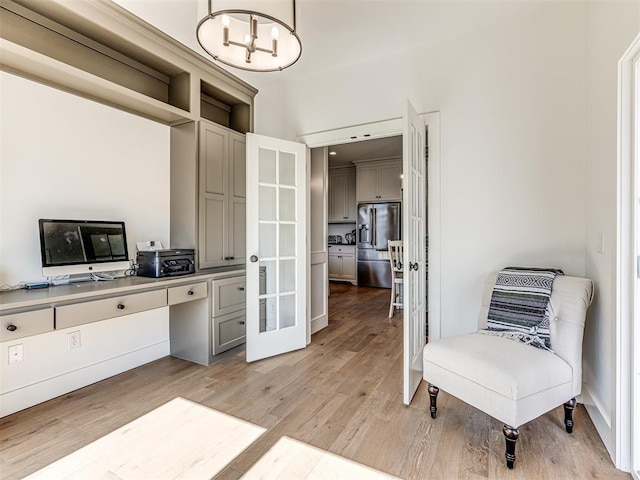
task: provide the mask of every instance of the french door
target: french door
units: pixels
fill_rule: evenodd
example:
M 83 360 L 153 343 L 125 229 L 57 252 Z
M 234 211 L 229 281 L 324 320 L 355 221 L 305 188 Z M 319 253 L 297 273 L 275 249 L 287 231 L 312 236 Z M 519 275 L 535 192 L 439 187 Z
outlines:
M 307 220 L 307 145 L 249 133 L 246 137 L 247 147 L 247 256 L 246 275 L 247 279 L 246 360 L 253 361 L 306 347 L 307 341 Z
M 404 264 L 403 273 L 404 302 L 403 319 L 404 336 L 403 383 L 403 402 L 409 405 L 422 379 L 423 368 L 422 352 L 425 345 L 426 325 L 426 178 L 427 168 L 425 154 L 426 126 L 409 101 L 407 101 L 403 118 L 403 223 Z

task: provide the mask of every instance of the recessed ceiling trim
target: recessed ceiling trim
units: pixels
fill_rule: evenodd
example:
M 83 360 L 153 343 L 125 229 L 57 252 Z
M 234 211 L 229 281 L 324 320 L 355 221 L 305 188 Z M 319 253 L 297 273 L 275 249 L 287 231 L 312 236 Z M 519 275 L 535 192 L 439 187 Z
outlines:
M 307 144 L 311 148 L 348 143 L 359 141 L 365 141 L 377 138 L 382 138 L 392 136 L 397 136 L 399 132 L 402 132 L 402 118 L 396 118 L 368 124 L 336 129 L 301 135 L 297 137 L 297 141 Z M 365 138 L 365 134 L 370 135 Z

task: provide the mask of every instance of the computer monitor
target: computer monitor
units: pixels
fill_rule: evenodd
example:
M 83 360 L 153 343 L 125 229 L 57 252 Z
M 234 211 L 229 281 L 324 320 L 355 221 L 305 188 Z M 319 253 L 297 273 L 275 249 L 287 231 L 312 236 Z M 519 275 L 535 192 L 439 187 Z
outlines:
M 53 276 L 94 273 L 130 269 L 125 228 L 124 222 L 116 221 L 68 220 L 40 219 L 39 224 L 42 270 L 43 276 Z

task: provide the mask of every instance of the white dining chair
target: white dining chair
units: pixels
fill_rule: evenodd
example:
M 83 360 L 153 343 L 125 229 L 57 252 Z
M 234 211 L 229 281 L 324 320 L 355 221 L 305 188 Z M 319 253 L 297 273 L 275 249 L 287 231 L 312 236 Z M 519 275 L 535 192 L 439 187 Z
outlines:
M 395 308 L 402 309 L 403 307 L 403 243 L 402 239 L 397 241 L 388 241 L 388 248 L 392 280 L 391 287 L 391 298 L 390 303 L 389 318 L 393 317 Z

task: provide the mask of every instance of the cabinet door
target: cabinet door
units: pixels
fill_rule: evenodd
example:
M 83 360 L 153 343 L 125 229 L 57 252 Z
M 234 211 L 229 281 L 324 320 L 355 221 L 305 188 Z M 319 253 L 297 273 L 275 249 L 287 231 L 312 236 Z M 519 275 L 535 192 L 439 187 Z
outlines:
M 204 194 L 210 194 L 225 195 L 228 189 L 228 185 L 226 180 L 228 175 L 227 169 L 228 145 L 228 136 L 227 132 L 207 123 L 202 122 L 200 132 L 200 191 Z
M 355 280 L 356 276 L 356 270 L 355 255 L 350 254 L 342 255 L 342 276 L 341 278 L 349 280 Z
M 240 264 L 244 264 L 246 260 L 246 144 L 244 135 L 229 132 L 229 171 L 230 197 L 228 219 L 229 217 L 228 240 L 228 250 L 226 255 L 231 265 Z
M 343 222 L 347 217 L 345 210 L 345 198 L 346 182 L 347 178 L 345 174 L 341 173 L 332 173 L 329 177 L 329 222 Z
M 328 257 L 328 268 L 329 278 L 342 278 L 342 256 L 338 255 L 330 254 Z
M 227 265 L 226 254 L 227 236 L 225 233 L 228 227 L 228 201 L 217 196 L 210 198 L 206 196 L 200 201 L 200 221 L 199 240 L 198 265 L 200 269 L 213 267 Z
M 347 220 L 355 222 L 357 221 L 357 211 L 356 188 L 356 175 L 355 171 L 346 175 L 345 190 L 345 215 L 347 216 Z
M 392 165 L 390 166 L 381 166 L 378 170 L 378 198 L 382 200 L 402 200 L 402 195 L 401 191 L 402 183 L 402 169 L 401 165 Z
M 226 258 L 228 247 L 229 213 L 228 152 L 228 134 L 224 129 L 205 122 L 200 122 L 199 158 L 199 224 L 198 265 L 200 269 L 226 265 L 229 263 Z
M 374 201 L 378 200 L 378 168 L 359 168 L 357 172 L 357 201 Z

